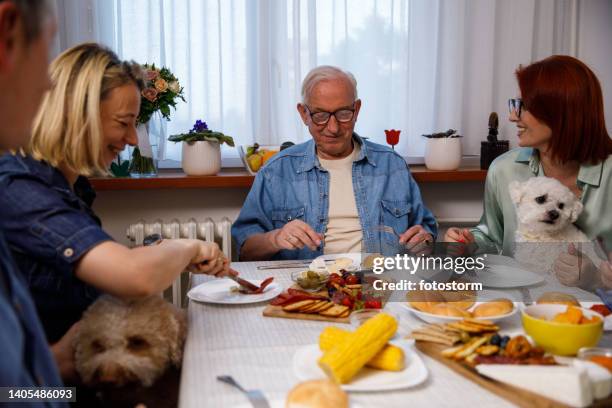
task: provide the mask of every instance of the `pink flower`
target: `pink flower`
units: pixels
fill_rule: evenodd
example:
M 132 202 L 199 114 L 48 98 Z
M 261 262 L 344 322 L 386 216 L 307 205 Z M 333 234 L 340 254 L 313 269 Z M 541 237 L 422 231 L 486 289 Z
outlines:
M 142 96 L 151 102 L 155 102 L 155 101 L 157 98 L 158 93 L 156 89 L 151 87 L 147 88 L 142 91 Z
M 157 79 L 156 79 L 154 84 L 157 91 L 161 93 L 166 91 L 168 88 L 168 84 L 163 78 L 159 78 Z
M 145 77 L 147 81 L 152 81 L 156 79 L 159 75 L 159 72 L 155 70 L 147 70 L 145 74 Z

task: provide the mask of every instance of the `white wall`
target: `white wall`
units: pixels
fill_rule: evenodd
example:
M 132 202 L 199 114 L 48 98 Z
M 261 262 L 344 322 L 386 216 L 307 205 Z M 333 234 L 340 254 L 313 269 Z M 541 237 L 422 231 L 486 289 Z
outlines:
M 612 0 L 579 0 L 577 52 L 577 57 L 588 65 L 595 73 L 599 78 L 602 88 L 604 99 L 605 116 L 608 132 L 612 131 Z

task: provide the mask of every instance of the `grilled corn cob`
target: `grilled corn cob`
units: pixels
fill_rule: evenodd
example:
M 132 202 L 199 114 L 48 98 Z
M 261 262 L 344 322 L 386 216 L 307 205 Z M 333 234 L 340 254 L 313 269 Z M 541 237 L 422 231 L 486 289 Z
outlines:
M 401 348 L 388 344 L 370 360 L 365 364 L 369 367 L 382 370 L 391 371 L 400 371 L 404 369 L 404 353 Z M 329 350 L 353 334 L 349 331 L 330 326 L 323 330 L 319 338 L 319 345 L 321 350 L 325 351 Z
M 381 351 L 391 337 L 393 336 L 397 329 L 397 320 L 384 312 L 368 320 L 361 326 L 349 337 L 324 353 L 322 357 L 318 360 L 318 364 L 328 376 L 337 383 L 342 384 L 348 383 L 366 363 L 372 359 L 377 353 Z

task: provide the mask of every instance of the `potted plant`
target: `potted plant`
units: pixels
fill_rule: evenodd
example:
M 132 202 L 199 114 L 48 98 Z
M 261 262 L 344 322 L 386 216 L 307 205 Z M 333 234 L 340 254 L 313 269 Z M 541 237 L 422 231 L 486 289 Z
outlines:
M 167 67 L 158 68 L 153 64 L 145 64 L 141 66 L 144 71 L 144 88 L 141 93 L 141 104 L 140 111 L 137 121 L 138 146 L 133 149 L 129 170 L 131 177 L 149 177 L 157 174 L 156 158 L 160 145 L 165 141 L 165 121 L 170 121 L 171 107 L 176 109 L 178 99 L 184 101 L 183 90 L 174 74 Z
M 461 139 L 462 136 L 456 133 L 456 130 L 450 129 L 445 132 L 435 133 L 421 136 L 428 138 L 425 151 L 425 164 L 428 169 L 433 170 L 456 170 L 460 166 L 462 154 Z
M 233 138 L 222 133 L 210 130 L 205 121 L 197 120 L 191 130 L 187 133 L 179 134 L 170 136 L 168 140 L 174 142 L 183 142 L 182 149 L 182 168 L 187 175 L 213 175 L 218 173 L 221 168 L 221 158 L 220 145 L 225 143 L 232 147 L 235 146 Z

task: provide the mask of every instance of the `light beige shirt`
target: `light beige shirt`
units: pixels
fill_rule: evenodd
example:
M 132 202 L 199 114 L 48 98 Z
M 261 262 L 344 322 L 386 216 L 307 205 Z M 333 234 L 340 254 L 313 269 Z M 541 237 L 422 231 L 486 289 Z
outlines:
M 361 252 L 362 238 L 362 229 L 357 209 L 353 186 L 352 173 L 353 163 L 359 155 L 360 145 L 355 142 L 353 152 L 345 158 L 334 160 L 326 160 L 319 157 L 319 161 L 322 167 L 329 172 L 330 177 L 328 222 L 324 238 L 324 254 L 356 252 Z

